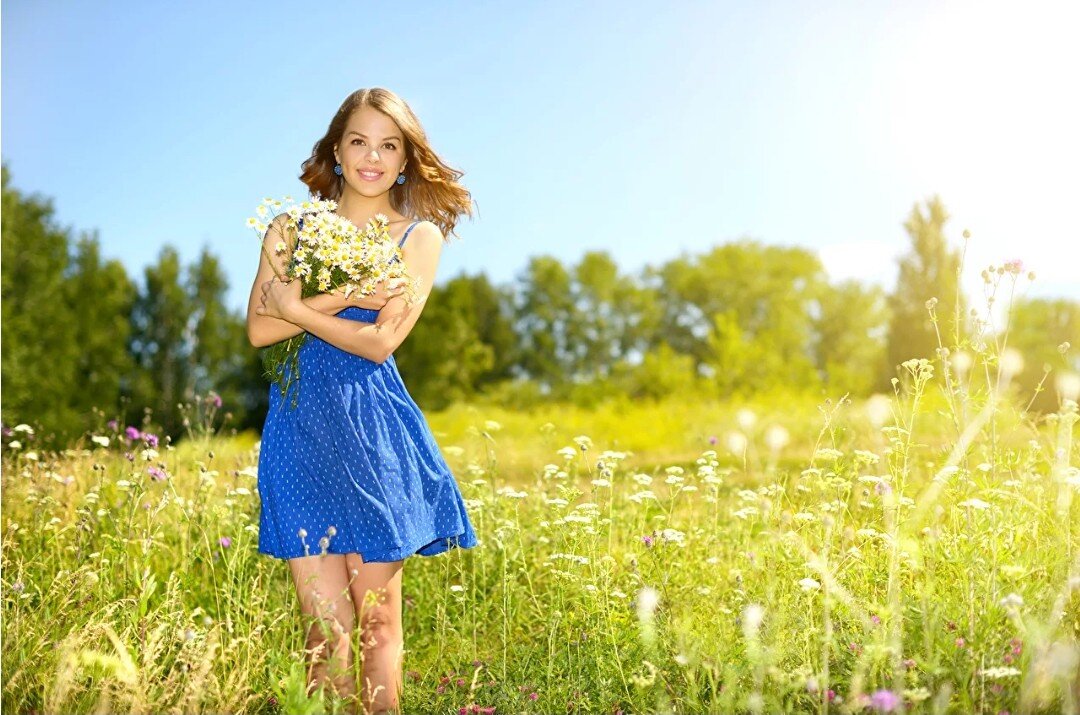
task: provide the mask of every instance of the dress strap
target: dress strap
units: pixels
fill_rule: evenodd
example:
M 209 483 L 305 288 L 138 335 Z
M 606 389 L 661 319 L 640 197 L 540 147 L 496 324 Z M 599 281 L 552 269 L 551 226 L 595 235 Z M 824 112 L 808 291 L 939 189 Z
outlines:
M 413 227 L 422 221 L 418 220 L 410 224 L 398 245 L 402 247 L 406 239 L 413 228 Z

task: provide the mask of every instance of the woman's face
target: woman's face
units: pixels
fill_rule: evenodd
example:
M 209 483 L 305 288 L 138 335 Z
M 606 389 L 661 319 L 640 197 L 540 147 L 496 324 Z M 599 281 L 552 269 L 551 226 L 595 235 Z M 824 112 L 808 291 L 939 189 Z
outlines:
M 342 178 L 356 192 L 366 196 L 376 196 L 389 190 L 406 164 L 402 133 L 392 119 L 378 110 L 368 106 L 363 106 L 353 112 L 347 121 L 342 139 L 335 149 L 335 158 L 342 168 Z

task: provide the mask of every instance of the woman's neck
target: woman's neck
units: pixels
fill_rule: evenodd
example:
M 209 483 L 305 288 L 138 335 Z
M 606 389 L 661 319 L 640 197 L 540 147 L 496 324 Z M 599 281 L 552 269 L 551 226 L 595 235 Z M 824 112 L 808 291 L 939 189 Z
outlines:
M 346 190 L 339 199 L 336 213 L 358 226 L 364 226 L 377 214 L 383 214 L 393 223 L 399 220 L 403 220 L 395 210 L 391 207 L 387 198 L 388 194 L 383 194 L 377 197 L 368 197 Z

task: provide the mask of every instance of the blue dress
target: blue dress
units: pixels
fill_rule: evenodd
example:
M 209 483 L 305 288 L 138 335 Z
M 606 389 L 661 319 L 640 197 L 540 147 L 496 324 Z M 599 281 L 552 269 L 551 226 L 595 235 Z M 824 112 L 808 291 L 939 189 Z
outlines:
M 432 557 L 453 547 L 470 548 L 478 543 L 457 484 L 422 413 L 406 389 L 392 355 L 381 364 L 343 350 L 309 333 L 299 351 L 300 375 L 284 397 L 278 384 L 270 384 L 270 400 L 259 452 L 257 481 L 260 500 L 258 552 L 283 559 L 322 554 L 322 544 L 330 554 L 360 553 L 364 562 L 392 562 L 416 554 Z M 351 306 L 335 314 L 340 318 L 374 323 L 380 311 Z M 297 406 L 290 410 L 293 390 L 301 383 Z M 403 244 L 416 222 L 408 227 L 399 245 Z

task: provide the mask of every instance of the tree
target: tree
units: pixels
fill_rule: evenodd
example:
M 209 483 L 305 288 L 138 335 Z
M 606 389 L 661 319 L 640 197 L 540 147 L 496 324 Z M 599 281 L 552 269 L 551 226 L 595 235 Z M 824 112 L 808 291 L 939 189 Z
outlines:
M 890 314 L 886 353 L 887 365 L 880 387 L 885 390 L 901 362 L 914 358 L 935 359 L 938 340 L 926 306 L 928 300 L 936 297 L 942 345 L 957 345 L 965 334 L 964 317 L 966 311 L 964 297 L 959 291 L 960 256 L 958 251 L 951 250 L 944 235 L 944 226 L 950 216 L 937 195 L 927 201 L 925 214 L 916 203 L 904 225 L 911 241 L 910 252 L 900 258 L 897 284 L 888 301 Z
M 193 397 L 193 373 L 190 352 L 194 339 L 191 323 L 194 305 L 181 282 L 181 267 L 177 251 L 171 246 L 165 246 L 160 252 L 157 264 L 145 267 L 144 284 L 136 301 L 132 317 L 133 327 L 130 348 L 139 368 L 126 387 L 135 407 L 152 410 L 167 434 L 178 434 L 181 424 L 178 404 Z
M 520 340 L 518 353 L 521 357 L 520 366 L 523 373 L 540 384 L 543 392 L 547 392 L 568 382 L 571 378 L 573 363 L 571 339 L 568 333 L 570 324 L 579 318 L 574 303 L 571 275 L 555 257 L 538 256 L 530 259 L 523 273 L 518 276 L 514 310 L 515 322 Z
M 714 376 L 723 394 L 764 389 L 781 382 L 802 389 L 816 385 L 819 379 L 811 358 L 813 335 L 811 310 L 825 280 L 824 270 L 817 256 L 802 248 L 764 245 L 756 241 L 744 240 L 716 247 L 700 257 L 675 259 L 660 268 L 664 331 L 655 337 L 671 345 L 676 351 L 693 357 L 698 372 Z
M 832 395 L 847 394 L 867 396 L 876 386 L 879 375 L 878 367 L 884 358 L 885 339 L 888 322 L 886 294 L 879 286 L 865 287 L 856 280 L 848 280 L 835 285 L 824 285 L 818 297 L 818 314 L 814 321 L 815 347 L 815 362 L 822 380 Z
M 68 277 L 64 284 L 64 295 L 71 314 L 62 329 L 69 331 L 79 348 L 74 357 L 74 369 L 78 379 L 78 390 L 71 390 L 71 404 L 83 418 L 83 429 L 91 427 L 89 417 L 96 406 L 107 413 L 117 407 L 123 380 L 133 371 L 134 363 L 127 349 L 131 325 L 129 318 L 137 291 L 121 263 L 116 260 L 102 261 L 97 233 L 79 240 Z
M 446 286 L 433 288 L 424 306 L 421 316 L 406 339 L 395 352 L 394 359 L 411 394 L 418 403 L 429 409 L 441 409 L 456 401 L 468 399 L 475 395 L 479 376 L 490 370 L 494 363 L 493 347 L 485 343 L 477 331 L 474 295 L 471 289 L 474 283 L 467 277 L 452 279 Z
M 1018 350 L 1024 358 L 1024 370 L 1015 378 L 1027 404 L 1043 377 L 1049 372 L 1038 395 L 1034 398 L 1032 409 L 1038 412 L 1053 412 L 1059 408 L 1061 396 L 1056 391 L 1057 378 L 1064 373 L 1080 374 L 1080 303 L 1066 299 L 1023 298 L 1016 301 L 1012 307 L 1005 344 Z M 1059 347 L 1067 342 L 1071 345 L 1066 353 L 1059 352 Z
M 72 392 L 80 389 L 81 379 L 76 371 L 77 359 L 80 350 L 76 334 L 72 329 L 70 308 L 65 293 L 65 274 L 69 265 L 69 234 L 54 224 L 52 200 L 36 196 L 25 196 L 11 186 L 10 171 L 5 163 L 2 168 L 2 225 L 0 287 L 1 293 L 2 367 L 3 419 L 5 423 L 32 422 L 40 428 L 38 437 L 44 444 L 69 439 L 81 431 L 81 416 L 72 403 Z

